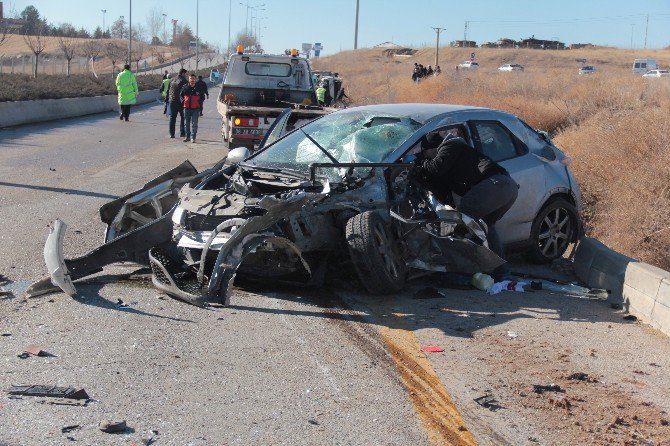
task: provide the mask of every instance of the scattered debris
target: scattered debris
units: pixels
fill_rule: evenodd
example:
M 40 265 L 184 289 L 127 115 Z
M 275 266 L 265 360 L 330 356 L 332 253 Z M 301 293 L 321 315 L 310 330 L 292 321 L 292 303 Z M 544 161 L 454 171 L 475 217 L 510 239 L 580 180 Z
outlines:
M 71 399 L 67 399 L 63 399 L 49 400 L 41 400 L 37 402 L 41 404 L 58 405 L 71 406 L 86 407 L 91 399 L 81 400 Z
M 50 167 L 49 170 L 53 172 L 57 171 L 56 170 L 55 168 Z
M 579 372 L 575 372 L 567 377 L 568 380 L 576 380 L 588 382 L 592 383 L 596 382 L 600 382 L 598 380 L 594 378 L 589 376 L 587 373 Z
M 654 362 L 648 364 L 651 366 L 656 367 L 662 367 L 656 363 L 652 363 Z
M 564 398 L 556 399 L 550 398 L 549 401 L 552 405 L 558 408 L 569 410 L 572 405 L 571 401 L 566 397 L 562 397 Z
M 631 314 L 629 314 L 623 317 L 624 320 L 633 321 L 637 321 L 638 318 L 635 316 Z
M 482 291 L 486 291 L 490 289 L 495 283 L 494 279 L 490 275 L 482 273 L 475 273 L 472 277 L 471 282 L 472 286 Z
M 4 337 L 8 337 L 13 335 L 10 333 L 2 333 L 3 334 L 0 336 Z
M 550 392 L 558 392 L 563 393 L 566 391 L 560 387 L 560 386 L 556 384 L 542 385 L 534 384 L 533 387 L 533 392 L 540 394 L 543 394 L 545 391 Z
M 127 308 L 128 306 L 122 299 L 118 299 L 116 305 L 117 307 L 122 308 Z
M 309 423 L 313 425 L 319 425 L 319 424 L 316 420 L 310 419 L 309 418 L 308 423 Z
M 523 287 L 528 284 L 525 282 L 520 282 L 505 280 L 500 282 L 494 283 L 491 287 L 487 289 L 487 294 L 492 295 L 498 294 L 503 291 L 507 291 L 524 292 Z
M 517 338 L 518 336 L 518 334 L 516 332 L 512 331 L 507 331 L 507 336 L 511 338 Z
M 78 425 L 71 425 L 65 426 L 61 428 L 61 433 L 67 433 L 71 432 L 75 430 L 81 429 L 81 426 L 77 424 Z
M 0 274 L 0 286 L 6 285 L 12 282 L 9 278 L 2 274 Z
M 499 405 L 497 400 L 492 394 L 488 393 L 480 397 L 473 399 L 479 405 L 492 411 L 495 411 L 503 407 Z
M 442 298 L 446 297 L 444 294 L 440 293 L 438 289 L 434 287 L 426 287 L 419 290 L 414 294 L 413 299 L 427 299 Z
M 126 431 L 127 427 L 128 427 L 125 420 L 120 421 L 103 421 L 99 423 L 99 429 L 104 432 L 109 433 L 118 433 Z
M 30 344 L 24 348 L 23 352 L 35 356 L 45 357 L 46 356 L 54 356 L 44 350 L 41 346 L 34 344 Z
M 646 372 L 641 370 L 633 370 L 634 375 L 635 374 L 642 375 L 648 375 L 650 374 Z
M 439 352 L 444 352 L 444 349 L 438 346 L 427 345 L 429 346 L 425 346 L 421 347 L 421 350 L 428 352 L 436 353 Z
M 670 421 L 669 421 L 665 419 L 661 419 L 660 422 L 661 425 L 664 426 L 668 426 L 670 423 Z
M 84 389 L 77 389 L 73 387 L 62 387 L 46 385 L 19 385 L 17 386 L 13 386 L 7 391 L 11 395 L 34 396 L 44 397 L 65 398 L 79 400 L 89 399 L 88 395 Z

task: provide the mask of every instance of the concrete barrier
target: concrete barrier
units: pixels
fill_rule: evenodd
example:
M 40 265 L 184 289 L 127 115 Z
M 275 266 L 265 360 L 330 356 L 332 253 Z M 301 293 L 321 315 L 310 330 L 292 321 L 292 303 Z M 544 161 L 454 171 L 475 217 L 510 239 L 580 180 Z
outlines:
M 0 102 L 0 128 L 25 124 L 29 124 L 88 115 L 118 110 L 117 94 L 91 97 L 36 100 L 30 101 L 18 101 Z M 145 104 L 160 98 L 160 92 L 156 90 L 146 90 L 140 92 L 137 99 L 137 104 Z
M 642 262 L 637 261 L 613 250 L 595 239 L 586 237 L 581 239 L 575 255 L 574 264 L 576 275 L 591 288 L 603 288 L 611 291 L 609 301 L 622 304 L 627 311 L 666 334 L 670 336 L 670 272 Z

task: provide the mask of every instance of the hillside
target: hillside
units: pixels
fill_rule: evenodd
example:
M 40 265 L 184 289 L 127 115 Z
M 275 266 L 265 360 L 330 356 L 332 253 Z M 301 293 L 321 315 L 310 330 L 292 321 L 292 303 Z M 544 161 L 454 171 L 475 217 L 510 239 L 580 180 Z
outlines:
M 314 69 L 338 71 L 344 78 L 346 91 L 355 104 L 414 102 L 466 104 L 496 108 L 516 114 L 535 127 L 550 131 L 555 141 L 573 160 L 571 167 L 583 189 L 585 208 L 584 215 L 587 232 L 614 248 L 631 256 L 670 269 L 670 225 L 667 221 L 670 208 L 670 78 L 653 79 L 632 75 L 630 68 L 634 58 L 655 58 L 661 66 L 670 67 L 670 50 L 631 50 L 604 48 L 559 51 L 520 49 L 474 49 L 482 69 L 476 72 L 456 71 L 454 66 L 469 57 L 471 48 L 440 48 L 441 76 L 427 78 L 416 84 L 410 79 L 414 62 L 426 65 L 434 65 L 435 49 L 421 49 L 411 58 L 390 58 L 382 55 L 382 50 L 369 49 L 344 52 L 314 61 Z M 591 76 L 577 76 L 581 58 L 598 67 L 598 72 Z M 509 62 L 522 63 L 526 68 L 524 72 L 502 73 L 496 67 Z

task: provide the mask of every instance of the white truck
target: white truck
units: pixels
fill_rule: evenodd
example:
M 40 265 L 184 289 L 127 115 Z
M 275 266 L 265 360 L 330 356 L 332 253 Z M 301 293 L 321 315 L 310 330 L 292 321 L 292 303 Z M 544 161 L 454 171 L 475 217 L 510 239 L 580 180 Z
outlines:
M 246 147 L 252 150 L 259 145 L 275 118 L 284 110 L 288 108 L 294 109 L 287 129 L 301 125 L 331 111 L 318 106 L 310 67 L 307 59 L 297 56 L 297 51 L 290 55 L 244 54 L 240 47 L 237 53 L 231 55 L 227 64 L 216 108 L 222 117 L 222 138 L 231 147 Z
M 632 71 L 637 74 L 644 74 L 651 70 L 658 69 L 657 64 L 655 59 L 635 59 L 632 67 Z

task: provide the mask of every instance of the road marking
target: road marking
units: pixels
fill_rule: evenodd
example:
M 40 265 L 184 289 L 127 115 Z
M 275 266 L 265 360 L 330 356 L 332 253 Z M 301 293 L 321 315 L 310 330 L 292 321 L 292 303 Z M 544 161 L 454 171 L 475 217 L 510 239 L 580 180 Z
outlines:
M 405 328 L 402 319 L 393 313 L 389 302 L 369 302 L 374 311 L 375 315 L 381 322 L 380 332 L 385 342 L 399 372 L 404 386 L 408 392 L 415 411 L 419 416 L 429 436 L 431 444 L 438 445 L 468 446 L 478 444 L 473 436 L 465 426 L 463 419 L 425 354 L 421 352 L 419 343 L 413 332 Z

